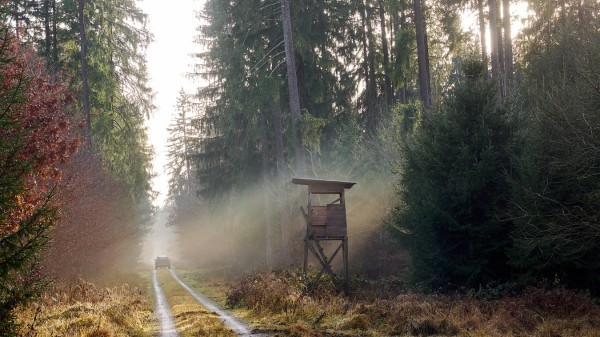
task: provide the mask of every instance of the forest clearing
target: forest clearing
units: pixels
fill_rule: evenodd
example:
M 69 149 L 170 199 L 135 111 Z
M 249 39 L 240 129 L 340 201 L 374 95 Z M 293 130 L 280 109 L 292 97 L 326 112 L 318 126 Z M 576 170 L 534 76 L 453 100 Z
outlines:
M 155 0 L 0 0 L 0 337 L 8 336 L 332 336 L 479 336 L 600 337 L 600 70 L 600 0 L 179 0 L 175 3 Z

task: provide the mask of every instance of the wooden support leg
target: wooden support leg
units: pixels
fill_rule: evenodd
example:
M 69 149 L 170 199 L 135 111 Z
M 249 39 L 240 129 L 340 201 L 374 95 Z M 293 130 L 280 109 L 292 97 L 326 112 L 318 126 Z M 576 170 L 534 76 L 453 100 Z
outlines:
M 343 243 L 343 258 L 344 278 L 344 287 L 346 294 L 348 293 L 349 289 L 348 290 L 349 284 L 348 285 L 349 281 L 348 260 L 348 238 L 344 236 Z
M 309 243 L 309 239 L 307 236 L 304 240 L 304 254 L 303 269 L 303 273 L 306 274 L 308 270 L 308 252 L 309 246 L 308 248 Z
M 342 251 L 343 259 L 343 288 L 346 293 L 348 293 L 349 283 L 348 258 L 348 238 L 346 237 L 342 238 L 340 243 L 333 253 L 331 257 L 327 257 L 319 239 L 312 240 L 307 236 L 305 239 L 305 251 L 304 272 L 307 273 L 307 262 L 309 251 L 314 255 L 321 266 L 321 269 L 316 279 L 317 283 L 324 272 L 332 276 L 335 281 L 337 290 L 340 291 L 340 278 L 337 277 L 333 271 L 331 264 L 339 252 Z
M 318 241 L 314 241 L 317 248 L 316 248 L 311 244 L 309 243 L 308 247 L 311 251 L 317 258 L 318 261 L 321 265 L 323 269 L 324 270 L 329 274 L 333 276 L 334 274 L 329 263 L 329 261 L 325 255 Z

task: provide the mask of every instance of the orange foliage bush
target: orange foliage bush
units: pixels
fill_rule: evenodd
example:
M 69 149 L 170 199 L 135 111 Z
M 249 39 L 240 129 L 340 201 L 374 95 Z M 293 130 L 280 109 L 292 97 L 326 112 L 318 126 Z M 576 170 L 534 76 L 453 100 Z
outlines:
M 19 230 L 20 225 L 24 223 L 48 202 L 49 196 L 61 178 L 63 172 L 61 168 L 81 144 L 77 131 L 77 124 L 71 121 L 67 115 L 67 108 L 73 99 L 66 87 L 56 77 L 47 73 L 42 62 L 34 56 L 34 52 L 20 46 L 13 39 L 5 37 L 0 39 L 4 56 L 11 61 L 2 65 L 0 80 L 0 98 L 6 105 L 2 116 L 15 123 L 13 127 L 0 128 L 0 137 L 7 143 L 12 143 L 15 151 L 2 158 L 3 168 L 27 170 L 10 174 L 22 174 L 23 184 L 21 193 L 15 196 L 15 205 L 4 215 L 0 228 L 0 237 L 6 236 Z
M 57 186 L 60 182 L 63 174 L 62 167 L 76 150 L 80 143 L 75 124 L 68 117 L 67 108 L 72 99 L 66 88 L 57 77 L 47 73 L 42 62 L 34 56 L 34 52 L 18 44 L 4 28 L 0 27 L 0 335 L 13 335 L 15 327 L 13 311 L 17 306 L 28 302 L 44 285 L 39 270 L 39 252 L 47 241 L 47 233 L 54 224 L 57 216 L 53 201 Z

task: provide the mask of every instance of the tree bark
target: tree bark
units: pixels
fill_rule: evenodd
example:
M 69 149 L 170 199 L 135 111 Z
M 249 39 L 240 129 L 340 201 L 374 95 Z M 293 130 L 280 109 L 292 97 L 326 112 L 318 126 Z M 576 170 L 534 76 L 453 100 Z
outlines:
M 15 1 L 13 2 L 14 8 L 14 12 L 13 12 L 15 23 L 15 35 L 17 40 L 20 40 L 20 26 L 21 16 L 19 4 L 21 3 L 19 1 Z
M 488 60 L 487 51 L 486 30 L 483 0 L 478 0 L 477 2 L 479 17 L 480 40 L 481 46 L 481 58 L 484 68 L 485 73 L 484 76 L 488 77 Z
M 497 0 L 497 27 L 498 49 L 498 57 L 500 68 L 500 74 L 502 81 L 502 88 L 504 85 L 505 61 L 504 58 L 505 54 L 504 54 L 503 31 L 502 19 L 501 14 L 501 8 L 500 1 Z
M 364 20 L 367 30 L 365 34 L 366 51 L 367 53 L 365 56 L 367 63 L 367 70 L 364 106 L 365 106 L 365 127 L 370 134 L 374 134 L 379 119 L 377 102 L 378 98 L 375 64 L 375 38 L 373 32 L 372 22 L 373 20 L 371 16 L 373 10 L 369 0 L 365 0 L 364 5 Z
M 512 39 L 511 25 L 510 10 L 510 0 L 502 0 L 503 8 L 503 15 L 504 37 L 504 53 L 506 84 L 506 92 L 510 91 L 512 87 L 513 77 L 513 62 Z
M 418 70 L 418 78 L 420 95 L 423 105 L 426 119 L 429 115 L 429 111 L 431 107 L 431 101 L 430 84 L 428 64 L 429 64 L 427 47 L 426 30 L 426 24 L 423 15 L 424 0 L 413 0 L 417 46 Z
M 259 111 L 259 126 L 260 138 L 259 138 L 261 149 L 261 175 L 263 194 L 265 221 L 265 244 L 266 264 L 270 269 L 273 265 L 273 246 L 272 241 L 273 235 L 270 206 L 270 200 L 268 190 L 269 173 L 268 175 L 269 151 L 267 133 L 267 125 L 265 111 Z
M 289 227 L 287 221 L 286 210 L 284 200 L 287 199 L 284 187 L 285 183 L 286 171 L 284 157 L 282 123 L 281 108 L 275 105 L 274 110 L 275 149 L 276 159 L 277 191 L 279 207 L 281 235 L 282 240 L 281 245 L 281 253 L 282 261 L 285 266 L 289 266 L 291 262 L 291 254 L 289 250 L 289 240 L 290 236 L 289 231 Z
M 385 13 L 383 0 L 378 0 L 380 22 L 381 36 L 382 40 L 383 62 L 383 66 L 385 86 L 385 90 L 387 107 L 390 108 L 393 104 L 394 92 L 389 74 L 391 70 L 390 67 L 389 53 L 388 38 L 387 40 Z
M 489 16 L 489 27 L 490 35 L 491 53 L 491 57 L 492 77 L 497 80 L 499 80 L 500 73 L 499 54 L 498 28 L 497 1 L 495 0 L 488 0 Z
M 300 107 L 298 85 L 296 70 L 295 56 L 294 52 L 291 19 L 289 0 L 281 0 L 281 4 L 283 21 L 283 30 L 287 71 L 287 77 L 292 124 L 292 136 L 296 163 L 296 173 L 300 176 L 306 176 L 306 171 L 305 155 L 299 134 L 299 120 L 301 112 Z
M 50 14 L 50 7 L 49 0 L 43 0 L 43 7 L 44 35 L 45 33 L 44 40 L 45 53 L 46 63 L 48 67 L 51 63 L 51 52 L 52 54 L 51 47 L 52 49 L 51 38 L 50 23 L 51 19 Z
M 89 94 L 88 69 L 87 56 L 87 40 L 86 38 L 84 9 L 86 0 L 78 0 L 78 18 L 80 39 L 80 43 L 82 88 L 83 109 L 86 120 L 86 141 L 88 150 L 92 150 L 91 129 L 91 116 Z
M 187 102 L 188 104 L 187 95 L 182 89 L 180 92 L 180 96 L 183 101 L 183 106 L 181 111 L 182 115 L 182 119 L 183 143 L 184 156 L 186 172 L 186 191 L 190 196 L 192 191 L 191 184 L 192 178 L 190 170 L 191 170 L 189 156 L 188 140 L 187 129 L 187 121 L 186 110 L 188 109 Z
M 51 0 L 52 2 L 52 14 L 53 12 L 52 21 L 52 60 L 55 67 L 59 66 L 58 65 L 58 57 L 57 36 L 57 19 L 56 0 Z

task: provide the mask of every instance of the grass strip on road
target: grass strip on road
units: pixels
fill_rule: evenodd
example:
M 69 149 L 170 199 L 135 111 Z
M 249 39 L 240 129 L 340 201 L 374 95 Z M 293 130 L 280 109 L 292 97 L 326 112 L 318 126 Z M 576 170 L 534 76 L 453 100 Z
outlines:
M 170 309 L 163 291 L 158 282 L 157 277 L 157 272 L 155 269 L 152 273 L 152 285 L 154 290 L 155 310 L 161 329 L 160 336 L 163 337 L 179 337 L 176 328 Z
M 168 270 L 162 269 L 157 271 L 157 278 L 170 306 L 175 322 L 178 331 L 182 337 L 201 336 L 224 337 L 232 337 L 237 336 L 234 332 L 225 325 L 214 312 L 208 310 L 196 301 L 197 300 L 171 276 Z

